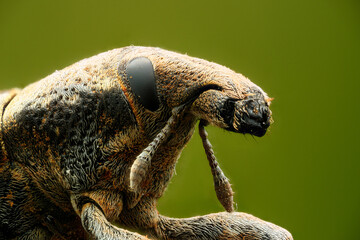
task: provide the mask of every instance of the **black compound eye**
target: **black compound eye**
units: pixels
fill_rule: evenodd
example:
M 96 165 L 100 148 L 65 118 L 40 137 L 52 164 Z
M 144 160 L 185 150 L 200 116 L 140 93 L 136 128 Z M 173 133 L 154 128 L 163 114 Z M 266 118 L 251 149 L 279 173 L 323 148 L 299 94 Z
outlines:
M 159 106 L 159 102 L 156 89 L 155 77 L 152 62 L 147 58 L 143 57 L 139 57 L 134 59 L 129 62 L 126 68 L 127 78 L 130 84 L 132 90 L 138 98 L 141 104 L 146 108 L 152 111 L 158 110 Z

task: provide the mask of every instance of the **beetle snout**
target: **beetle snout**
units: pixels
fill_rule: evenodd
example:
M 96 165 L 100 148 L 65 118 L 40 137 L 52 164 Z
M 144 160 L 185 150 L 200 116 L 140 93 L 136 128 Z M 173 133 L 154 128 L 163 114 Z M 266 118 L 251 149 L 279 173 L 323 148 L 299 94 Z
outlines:
M 268 127 L 270 126 L 271 112 L 267 104 L 263 98 L 262 99 L 254 98 L 255 99 L 250 99 L 237 102 L 235 112 L 235 122 L 240 124 L 234 126 L 234 128 L 238 128 L 239 132 L 244 133 L 248 133 L 259 137 L 264 136 L 266 132 Z
M 271 121 L 271 112 L 269 108 L 269 105 L 265 99 L 264 95 L 260 92 L 256 90 L 252 90 L 252 91 L 246 94 L 244 99 L 240 100 L 230 99 L 227 100 L 222 109 L 221 114 L 225 122 L 228 126 L 228 130 L 240 133 L 248 133 L 260 137 L 266 134 L 267 129 L 270 125 Z

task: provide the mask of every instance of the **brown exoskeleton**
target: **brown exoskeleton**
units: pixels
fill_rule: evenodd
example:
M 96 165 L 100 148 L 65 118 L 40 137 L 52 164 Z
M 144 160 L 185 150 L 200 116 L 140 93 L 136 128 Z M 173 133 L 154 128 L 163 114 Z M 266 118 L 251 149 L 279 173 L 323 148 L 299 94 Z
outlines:
M 262 90 L 242 75 L 217 64 L 157 48 L 133 46 L 110 51 L 85 59 L 30 85 L 22 90 L 16 89 L 0 93 L 1 130 L 0 135 L 0 239 L 149 239 L 292 239 L 291 234 L 284 229 L 247 214 L 234 212 L 231 186 L 216 161 L 204 127 L 209 124 L 235 132 L 263 136 L 271 122 L 270 99 Z M 199 129 L 214 178 L 217 195 L 227 212 L 218 213 L 185 219 L 170 218 L 160 215 L 156 208 L 157 201 L 163 194 L 174 172 L 176 162 L 182 150 L 190 139 L 199 120 Z M 145 236 L 123 228 L 139 231 Z

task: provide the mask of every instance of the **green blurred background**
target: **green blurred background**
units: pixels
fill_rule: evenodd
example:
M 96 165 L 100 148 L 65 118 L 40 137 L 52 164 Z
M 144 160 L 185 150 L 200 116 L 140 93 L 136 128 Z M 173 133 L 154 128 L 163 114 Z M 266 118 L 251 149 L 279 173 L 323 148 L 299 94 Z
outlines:
M 272 105 L 273 116 L 275 121 L 267 135 L 261 139 L 240 135 L 209 127 L 208 131 L 220 164 L 232 182 L 239 211 L 247 212 L 284 227 L 291 231 L 295 239 L 360 239 L 360 200 L 359 125 L 360 109 L 359 104 L 360 2 L 356 0 L 313 0 L 291 1 L 287 0 L 187 1 L 69 1 L 0 1 L 0 89 L 24 86 L 81 59 L 111 49 L 131 45 L 156 46 L 217 62 L 242 73 L 264 89 L 275 100 Z M 160 213 L 176 217 L 186 217 L 213 212 L 223 211 L 214 194 L 211 173 L 198 135 L 196 133 L 179 160 L 176 174 L 159 204 Z

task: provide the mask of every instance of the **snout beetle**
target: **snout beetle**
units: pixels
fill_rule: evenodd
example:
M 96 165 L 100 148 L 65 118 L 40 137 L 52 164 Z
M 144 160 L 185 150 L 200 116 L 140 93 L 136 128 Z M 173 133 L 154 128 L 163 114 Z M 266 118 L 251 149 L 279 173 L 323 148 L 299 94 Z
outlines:
M 291 234 L 283 228 L 244 213 L 234 212 L 231 185 L 218 165 L 204 127 L 209 124 L 234 132 L 263 136 L 271 123 L 270 99 L 264 91 L 242 75 L 218 64 L 157 48 L 131 46 L 109 51 L 78 62 L 22 89 L 14 89 L 0 93 L 0 145 L 0 239 L 206 239 L 292 239 Z M 160 215 L 156 208 L 157 201 L 163 194 L 174 172 L 176 162 L 182 150 L 191 137 L 199 120 L 199 130 L 214 179 L 215 191 L 226 212 L 217 213 L 185 219 L 172 218 Z

